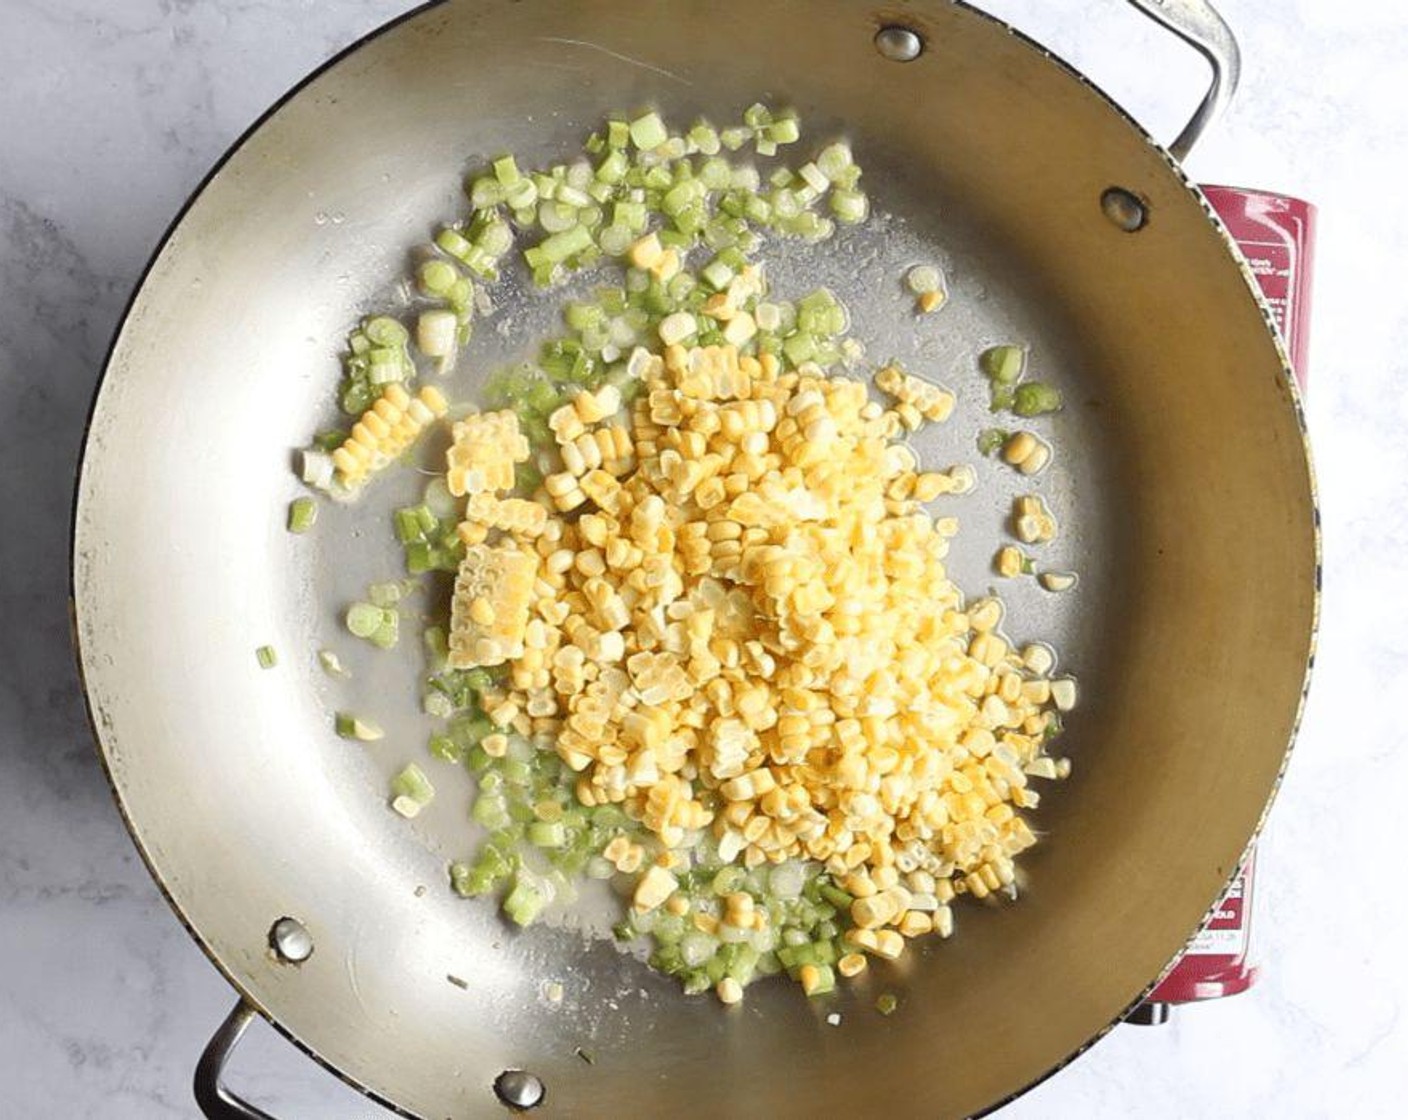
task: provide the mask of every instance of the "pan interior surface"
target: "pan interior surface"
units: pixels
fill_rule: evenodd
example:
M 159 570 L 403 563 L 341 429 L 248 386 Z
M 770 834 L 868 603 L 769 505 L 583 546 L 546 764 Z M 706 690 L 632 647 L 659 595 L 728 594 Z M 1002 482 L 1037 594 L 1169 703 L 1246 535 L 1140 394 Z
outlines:
M 1056 1066 L 1122 1012 L 1183 945 L 1235 866 L 1276 784 L 1299 707 L 1316 610 L 1313 499 L 1297 403 L 1261 310 L 1202 203 L 1140 132 L 1076 77 L 984 16 L 941 2 L 902 9 L 927 46 L 914 63 L 889 63 L 871 45 L 881 16 L 841 0 L 662 6 L 486 0 L 437 6 L 379 36 L 320 75 L 272 115 L 207 184 L 156 260 L 116 343 L 90 429 L 76 515 L 75 594 L 83 672 L 106 763 L 133 834 L 174 905 L 230 980 L 302 1045 L 361 1086 L 409 1113 L 430 1117 L 486 1115 L 500 1070 L 531 1069 L 548 1086 L 542 1115 L 804 1115 L 963 1116 L 988 1106 Z M 1085 696 L 1064 737 L 1076 776 L 1049 792 L 1036 820 L 1047 839 L 1024 858 L 1029 880 L 1017 905 L 961 908 L 953 941 L 925 946 L 821 1004 L 778 982 L 757 985 L 738 1009 L 680 996 L 674 985 L 575 925 L 510 931 L 487 906 L 453 898 L 444 865 L 470 851 L 467 774 L 436 767 L 437 801 L 411 826 L 386 810 L 386 777 L 410 760 L 426 763 L 415 642 L 390 655 L 359 656 L 341 636 L 340 610 L 400 566 L 385 514 L 420 490 L 414 472 L 397 472 L 355 506 L 324 509 L 316 533 L 292 538 L 283 529 L 284 504 L 298 492 L 290 452 L 331 419 L 338 343 L 357 314 L 381 302 L 435 222 L 460 215 L 464 171 L 510 149 L 526 164 L 565 159 L 605 114 L 653 104 L 677 127 L 701 115 L 728 122 L 758 98 L 797 107 L 810 140 L 850 137 L 878 216 L 816 248 L 766 247 L 774 287 L 790 297 L 826 283 L 844 299 L 872 361 L 896 357 L 959 393 L 960 413 L 919 448 L 936 465 L 978 461 L 973 436 L 992 423 L 972 355 L 989 343 L 1022 340 L 1069 403 L 1051 425 L 1057 464 L 1040 483 L 1064 528 L 1042 566 L 1080 572 L 1078 589 L 1062 597 L 1004 584 L 1015 641 L 1051 636 Z M 1018 476 L 986 464 L 978 493 L 948 506 L 963 522 L 952 569 L 966 591 L 983 593 Z M 450 386 L 462 398 L 499 363 L 529 353 L 561 303 L 509 289 Z M 953 289 L 953 305 L 917 325 L 899 279 L 913 263 L 941 263 Z M 298 968 L 272 962 L 266 932 L 284 914 L 308 926 L 316 951 Z M 331 712 L 348 707 L 374 715 L 390 732 L 384 743 L 357 747 L 333 736 Z M 1113 185 L 1145 199 L 1150 222 L 1132 235 L 1105 219 L 1099 199 Z M 313 651 L 332 645 L 353 669 L 342 683 L 320 674 Z M 276 647 L 278 671 L 260 671 L 253 651 Z M 895 1016 L 872 1010 L 884 991 L 901 997 Z

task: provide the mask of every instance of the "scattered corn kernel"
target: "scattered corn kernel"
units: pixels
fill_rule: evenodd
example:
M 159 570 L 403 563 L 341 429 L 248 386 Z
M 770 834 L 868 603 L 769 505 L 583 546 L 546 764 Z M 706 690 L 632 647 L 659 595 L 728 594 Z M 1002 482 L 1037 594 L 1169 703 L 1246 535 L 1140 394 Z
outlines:
M 721 1003 L 728 1005 L 737 1004 L 743 997 L 743 988 L 739 981 L 731 977 L 725 977 L 716 985 L 716 994 Z
M 911 406 L 923 418 L 941 423 L 951 415 L 956 402 L 953 394 L 919 378 L 904 372 L 896 366 L 887 366 L 876 373 L 874 381 L 878 389 L 902 404 Z
M 1021 550 L 1013 546 L 1003 546 L 995 556 L 994 566 L 998 574 L 1006 578 L 1014 578 L 1024 573 L 1028 569 L 1029 560 Z
M 1053 515 L 1040 495 L 1022 495 L 1015 499 L 1012 518 L 1015 535 L 1025 544 L 1046 543 L 1056 538 L 1057 526 Z
M 851 978 L 863 972 L 867 967 L 867 958 L 861 953 L 848 953 L 840 958 L 837 962 L 837 971 L 844 977 Z

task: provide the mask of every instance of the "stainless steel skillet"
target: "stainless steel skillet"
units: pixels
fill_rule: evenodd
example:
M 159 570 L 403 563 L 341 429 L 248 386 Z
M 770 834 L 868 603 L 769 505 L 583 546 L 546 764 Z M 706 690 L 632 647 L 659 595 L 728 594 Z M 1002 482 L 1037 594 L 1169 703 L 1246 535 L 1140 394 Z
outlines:
M 1192 934 L 1258 826 L 1287 756 L 1311 656 L 1317 597 L 1316 514 L 1300 409 L 1279 344 L 1223 231 L 1169 155 L 1086 81 L 1002 24 L 945 0 L 877 7 L 834 0 L 635 4 L 451 0 L 396 23 L 319 73 L 253 130 L 199 191 L 154 261 L 118 335 L 94 409 L 75 506 L 73 589 L 81 664 L 102 754 L 134 839 L 179 915 L 251 1007 L 351 1082 L 404 1113 L 435 1118 L 493 1114 L 500 1071 L 527 1070 L 547 1089 L 539 1111 L 558 1116 L 961 1116 L 988 1107 L 1057 1067 L 1122 1014 Z M 1022 337 L 1071 404 L 1051 425 L 1060 464 L 1042 484 L 1065 528 L 1051 562 L 1082 575 L 1071 595 L 1010 594 L 1017 638 L 1053 634 L 1089 700 L 1068 728 L 1077 775 L 1043 806 L 1028 888 L 1018 905 L 962 912 L 959 936 L 819 1009 L 783 985 L 761 985 L 736 1013 L 685 998 L 634 960 L 566 928 L 512 932 L 444 889 L 444 862 L 466 851 L 465 785 L 445 775 L 435 810 L 410 828 L 383 808 L 385 774 L 421 752 L 413 655 L 357 662 L 346 686 L 322 678 L 311 652 L 335 637 L 337 609 L 396 562 L 379 519 L 415 482 L 405 477 L 297 540 L 282 531 L 290 450 L 328 417 L 339 334 L 387 285 L 435 219 L 454 213 L 465 168 L 506 149 L 532 161 L 561 157 L 605 113 L 652 102 L 672 119 L 731 118 L 759 96 L 796 105 L 813 136 L 850 135 L 882 218 L 860 234 L 780 261 L 779 285 L 829 283 L 849 302 L 865 342 L 958 389 L 966 410 L 926 450 L 967 460 L 984 408 L 970 356 L 983 343 Z M 979 591 L 1017 481 L 993 470 L 965 506 L 957 579 Z M 916 334 L 896 284 L 902 266 L 924 258 L 945 264 L 955 292 L 940 327 Z M 552 309 L 526 300 L 502 309 L 508 329 L 471 354 L 458 390 L 535 340 Z M 387 748 L 355 751 L 330 733 L 330 708 L 382 697 Z M 1204 3 L 1150 0 L 1140 4 L 1213 52 L 1225 47 Z M 868 1010 L 879 989 L 900 993 L 904 1012 L 884 1019 Z M 268 643 L 282 651 L 280 672 L 260 672 L 252 650 Z M 543 1000 L 546 980 L 564 983 L 560 1005 Z

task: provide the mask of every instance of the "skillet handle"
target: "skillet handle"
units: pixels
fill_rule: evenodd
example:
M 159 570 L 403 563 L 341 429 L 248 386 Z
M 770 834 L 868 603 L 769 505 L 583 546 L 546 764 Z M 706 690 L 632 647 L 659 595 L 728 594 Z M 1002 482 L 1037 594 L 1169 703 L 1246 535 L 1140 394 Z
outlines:
M 1168 149 L 1182 163 L 1208 125 L 1224 110 L 1234 94 L 1240 78 L 1241 59 L 1238 44 L 1229 26 L 1207 0 L 1128 0 L 1133 6 L 1195 47 L 1208 61 L 1212 69 L 1212 82 L 1209 90 L 1192 118 Z
M 256 1014 L 254 1008 L 244 1001 L 240 1001 L 209 1041 L 196 1068 L 194 1079 L 194 1094 L 198 1107 L 207 1120 L 276 1120 L 270 1114 L 248 1103 L 225 1088 L 222 1082 L 223 1069 L 232 1051 Z

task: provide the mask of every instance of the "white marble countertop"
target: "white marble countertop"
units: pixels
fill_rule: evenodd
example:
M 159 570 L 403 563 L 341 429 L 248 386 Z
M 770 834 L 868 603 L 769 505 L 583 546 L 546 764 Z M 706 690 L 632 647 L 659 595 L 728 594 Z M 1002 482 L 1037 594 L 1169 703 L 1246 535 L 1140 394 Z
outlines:
M 188 1083 L 202 1044 L 233 1003 L 230 990 L 185 935 L 149 880 L 120 824 L 90 742 L 68 649 L 64 556 L 70 486 L 84 417 L 107 343 L 128 294 L 167 222 L 212 162 L 269 103 L 319 61 L 409 5 L 403 0 L 222 0 L 0 0 L 0 546 L 0 1030 L 0 1116 L 145 1119 L 195 1116 Z M 1239 100 L 1191 160 L 1194 176 L 1297 193 L 1322 207 L 1309 410 L 1322 486 L 1327 574 L 1321 655 L 1302 742 L 1263 843 L 1254 949 L 1264 975 L 1246 996 L 1183 1010 L 1163 1029 L 1125 1027 L 1002 1114 L 1013 1119 L 1277 1115 L 1281 1117 L 1400 1117 L 1408 1084 L 1408 971 L 1391 948 L 1403 940 L 1408 911 L 1395 856 L 1408 835 L 1398 801 L 1408 784 L 1408 751 L 1392 717 L 1408 691 L 1408 601 L 1397 585 L 1408 549 L 1406 364 L 1408 323 L 1402 278 L 1408 235 L 1398 191 L 1408 170 L 1408 14 L 1395 0 L 1222 0 L 1243 41 L 1247 64 Z M 1113 0 L 987 0 L 986 4 L 1079 64 L 1162 136 L 1171 135 L 1201 92 L 1198 60 Z M 286 1117 L 373 1117 L 378 1111 L 259 1025 L 237 1057 L 231 1078 L 263 1106 Z

